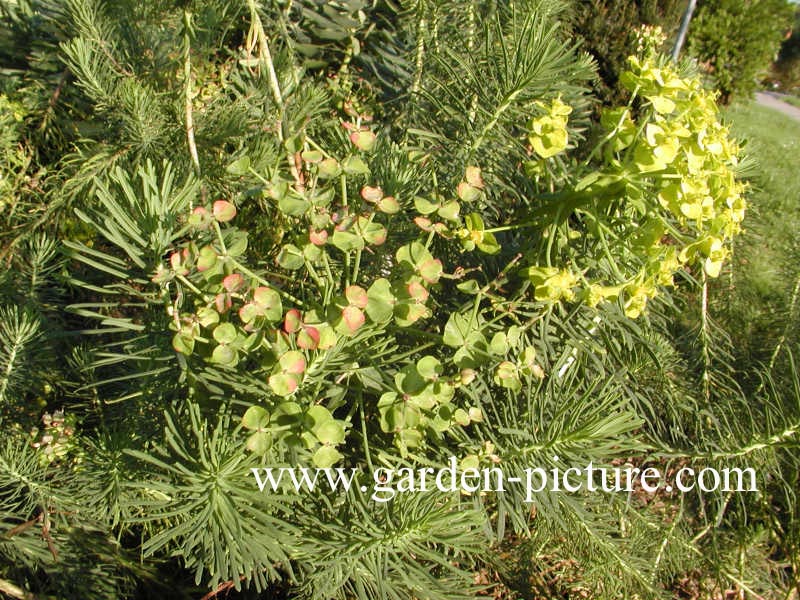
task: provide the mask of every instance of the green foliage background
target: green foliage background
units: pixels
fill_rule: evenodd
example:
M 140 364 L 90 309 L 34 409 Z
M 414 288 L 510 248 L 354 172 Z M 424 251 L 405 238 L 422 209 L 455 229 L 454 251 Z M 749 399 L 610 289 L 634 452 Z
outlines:
M 793 5 L 783 0 L 756 0 L 743 2 L 738 0 L 709 0 L 700 2 L 692 22 L 689 37 L 688 51 L 700 61 L 706 64 L 725 104 L 735 97 L 747 98 L 752 94 L 778 54 L 782 40 L 792 25 L 794 10 Z
M 772 69 L 771 74 L 780 86 L 783 91 L 790 93 L 794 93 L 800 84 L 800 12 L 796 12 L 791 34 L 788 39 L 784 39 L 774 65 Z
M 626 91 L 619 83 L 619 76 L 627 67 L 627 60 L 635 46 L 635 30 L 642 25 L 661 26 L 670 41 L 678 26 L 685 3 L 677 0 L 662 1 L 596 0 L 581 0 L 573 3 L 570 10 L 569 25 L 574 28 L 575 35 L 583 41 L 583 46 L 596 60 L 598 76 L 592 87 L 598 98 L 608 106 L 622 103 L 626 96 Z

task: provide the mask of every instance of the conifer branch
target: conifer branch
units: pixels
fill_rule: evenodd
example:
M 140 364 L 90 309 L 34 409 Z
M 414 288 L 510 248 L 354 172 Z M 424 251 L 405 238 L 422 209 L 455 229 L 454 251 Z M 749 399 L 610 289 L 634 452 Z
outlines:
M 773 370 L 779 355 L 787 339 L 790 327 L 794 324 L 795 315 L 798 301 L 800 297 L 800 276 L 795 283 L 791 297 L 786 324 L 779 340 L 774 349 L 769 362 L 769 371 Z M 759 385 L 758 392 L 763 388 L 763 383 Z

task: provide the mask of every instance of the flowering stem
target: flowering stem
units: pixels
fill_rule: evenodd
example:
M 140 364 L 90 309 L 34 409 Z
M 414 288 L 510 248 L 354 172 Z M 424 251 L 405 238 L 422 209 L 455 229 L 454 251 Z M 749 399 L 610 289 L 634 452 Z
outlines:
M 269 287 L 277 292 L 282 296 L 293 303 L 302 308 L 306 308 L 306 304 L 301 300 L 289 293 L 281 289 L 274 286 L 264 278 L 256 274 L 233 258 L 228 256 L 228 259 L 234 268 L 235 269 L 252 278 L 259 282 L 262 285 Z
M 353 270 L 353 277 L 352 275 L 353 284 L 357 283 L 359 273 L 360 265 L 362 254 L 362 249 L 358 248 L 356 252 L 355 263 Z M 374 212 L 370 214 L 365 228 L 372 224 L 375 214 Z
M 350 252 L 348 251 L 344 253 L 345 279 L 345 285 L 349 287 L 351 280 Z M 346 209 L 348 205 L 347 194 L 347 186 L 345 174 L 340 175 L 340 182 L 342 201 L 342 206 Z

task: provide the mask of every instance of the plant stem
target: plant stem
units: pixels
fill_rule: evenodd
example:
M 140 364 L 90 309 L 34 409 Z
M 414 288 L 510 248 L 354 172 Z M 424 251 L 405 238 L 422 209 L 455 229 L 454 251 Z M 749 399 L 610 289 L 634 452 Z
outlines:
M 274 286 L 264 278 L 258 275 L 231 257 L 228 257 L 228 259 L 236 270 L 240 271 L 245 275 L 254 279 L 263 285 L 273 289 L 286 299 L 294 303 L 301 308 L 306 308 L 306 304 L 301 300 L 286 291 Z
M 344 253 L 345 279 L 345 287 L 351 285 L 351 259 L 349 251 Z M 340 177 L 340 184 L 342 200 L 342 205 L 345 209 L 348 206 L 346 177 L 343 173 Z
M 196 174 L 200 175 L 200 167 L 199 158 L 194 135 L 193 111 L 192 102 L 191 46 L 192 14 L 188 11 L 184 11 L 184 90 L 185 126 L 189 150 L 193 166 Z
M 336 281 L 333 275 L 331 267 L 329 258 L 327 252 L 323 252 L 323 260 L 327 275 L 330 281 L 331 285 L 329 289 L 332 290 L 336 287 Z M 326 305 L 329 298 L 326 292 Z
M 269 181 L 251 167 L 248 167 L 248 171 L 261 181 L 264 185 L 268 186 L 273 185 Z
M 366 461 L 370 472 L 374 472 L 374 469 L 371 458 L 371 453 L 369 447 L 368 436 L 366 424 L 366 417 L 364 407 L 363 393 L 359 391 L 358 398 L 362 435 L 364 444 Z
M 774 368 L 778 357 L 786 341 L 789 330 L 794 321 L 794 317 L 798 300 L 800 296 L 800 276 L 796 281 L 791 298 L 789 308 L 788 318 L 782 334 L 777 343 L 771 356 L 768 369 L 771 372 Z M 763 380 L 757 388 L 756 393 L 760 393 L 765 385 Z
M 254 0 L 248 0 L 248 4 L 251 12 L 251 34 L 255 35 L 258 42 L 259 52 L 259 57 L 265 64 L 267 68 L 269 82 L 272 95 L 275 102 L 280 109 L 283 105 L 283 98 L 273 61 L 267 38 Z
M 421 1 L 418 5 L 418 10 L 421 16 L 418 23 L 417 32 L 415 64 L 415 72 L 413 81 L 410 92 L 412 96 L 416 94 L 420 91 L 424 63 L 425 45 L 424 36 L 427 26 L 427 20 L 425 16 L 425 2 Z
M 321 288 L 325 288 L 326 287 L 313 266 L 310 260 L 306 259 L 305 264 L 306 269 L 314 280 L 317 285 Z
M 362 249 L 358 248 L 356 252 L 355 263 L 353 271 L 353 284 L 357 283 L 359 273 L 360 265 L 362 254 Z M 366 226 L 367 227 L 372 223 L 375 215 L 374 211 L 369 217 Z
M 216 234 L 221 247 L 221 252 L 223 255 L 227 255 L 227 248 L 218 222 L 215 219 L 213 222 Z
M 271 92 L 279 112 L 284 113 L 284 100 L 267 37 L 254 0 L 248 0 L 251 16 L 251 28 L 247 37 L 247 45 L 250 49 L 257 41 L 259 58 L 266 67 Z M 295 189 L 302 190 L 302 179 L 293 154 L 288 151 L 287 158 L 290 172 L 295 182 Z M 283 121 L 282 117 L 277 124 L 277 135 L 280 142 L 284 142 Z
M 702 270 L 702 277 L 701 302 L 701 325 L 702 345 L 703 367 L 703 391 L 706 402 L 710 401 L 711 390 L 710 389 L 710 376 L 711 360 L 709 350 L 709 330 L 708 307 L 708 284 L 705 270 Z
M 33 594 L 21 588 L 10 581 L 4 579 L 0 579 L 0 592 L 5 595 L 18 600 L 36 600 L 37 597 Z
M 198 295 L 202 298 L 206 297 L 205 296 L 202 291 L 197 288 L 192 282 L 182 275 L 177 275 L 177 279 Z
M 482 144 L 488 134 L 497 124 L 502 115 L 514 102 L 517 96 L 522 92 L 524 88 L 518 88 L 509 94 L 505 100 L 495 111 L 490 121 L 486 124 L 477 138 L 475 139 L 470 147 L 468 155 L 468 162 L 471 162 L 475 154 Z

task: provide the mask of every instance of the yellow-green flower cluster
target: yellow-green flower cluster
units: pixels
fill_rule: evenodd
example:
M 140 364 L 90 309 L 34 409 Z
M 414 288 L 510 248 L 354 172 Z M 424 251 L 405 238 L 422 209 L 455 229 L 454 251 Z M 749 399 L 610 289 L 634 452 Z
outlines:
M 549 158 L 565 150 L 568 143 L 568 133 L 567 129 L 568 117 L 573 109 L 559 98 L 555 98 L 549 106 L 537 101 L 537 105 L 546 113 L 541 116 L 531 119 L 528 125 L 529 131 L 529 141 L 534 151 L 542 158 Z
M 678 258 L 681 263 L 701 263 L 707 275 L 717 277 L 727 255 L 726 242 L 740 231 L 745 212 L 744 185 L 736 180 L 733 170 L 738 163 L 739 146 L 729 137 L 729 129 L 720 123 L 714 94 L 704 89 L 697 77 L 681 78 L 671 65 L 658 66 L 652 58 L 642 61 L 631 58 L 632 68 L 623 81 L 634 93 L 641 92 L 653 108 L 648 114 L 644 139 L 635 140 L 634 165 L 643 173 L 656 172 L 651 179 L 660 206 L 670 213 L 662 218 L 673 221 L 684 234 L 680 239 L 683 243 Z
M 665 42 L 667 37 L 661 26 L 644 25 L 636 31 L 637 53 L 639 55 L 649 56 L 655 53 Z
M 570 192 L 584 195 L 580 211 L 591 214 L 591 222 L 603 224 L 587 231 L 594 236 L 601 230 L 617 232 L 612 242 L 597 243 L 617 281 L 608 281 L 609 275 L 594 274 L 591 268 L 575 270 L 534 266 L 527 273 L 534 286 L 536 299 L 553 302 L 579 297 L 592 306 L 621 298 L 627 316 L 638 317 L 661 285 L 670 285 L 677 270 L 697 265 L 710 277 L 717 277 L 728 254 L 728 241 L 741 230 L 746 204 L 743 195 L 745 186 L 734 177 L 740 149 L 720 120 L 714 94 L 704 89 L 697 76 L 682 76 L 671 63 L 660 62 L 653 53 L 644 58 L 630 58 L 630 69 L 620 80 L 634 94 L 628 106 L 606 110 L 600 120 L 606 134 L 602 141 L 602 163 Z M 566 124 L 566 116 L 555 126 L 556 114 L 565 115 L 570 111 L 554 103 L 549 115 L 538 119 L 531 141 L 549 139 L 545 152 L 566 146 L 553 132 Z

